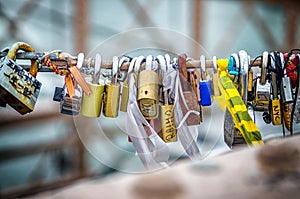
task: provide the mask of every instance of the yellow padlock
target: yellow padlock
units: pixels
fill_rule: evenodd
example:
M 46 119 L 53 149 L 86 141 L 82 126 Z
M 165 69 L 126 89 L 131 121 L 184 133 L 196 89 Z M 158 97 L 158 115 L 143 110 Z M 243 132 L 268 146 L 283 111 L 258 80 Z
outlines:
M 159 113 L 158 108 L 159 108 L 158 104 L 159 94 L 159 85 L 158 74 L 154 71 L 148 68 L 148 70 L 146 67 L 146 70 L 141 71 L 138 76 L 138 88 L 137 99 L 140 110 L 144 117 L 149 120 L 157 118 Z M 149 56 L 148 55 L 147 60 L 149 60 L 148 58 Z M 148 63 L 146 63 L 147 67 Z
M 271 102 L 271 106 L 272 124 L 275 125 L 281 125 L 282 123 L 281 114 L 281 104 L 279 99 L 278 98 L 277 88 L 275 72 L 272 72 L 272 82 L 273 98 Z
M 110 83 L 105 85 L 104 103 L 103 106 L 103 113 L 105 117 L 116 118 L 118 115 L 119 108 L 120 90 L 120 85 L 117 81 L 118 68 L 118 64 L 119 60 L 118 57 L 114 56 L 113 60 L 112 73 L 111 77 L 111 81 Z
M 99 78 L 101 67 L 101 56 L 98 54 L 96 54 L 95 61 L 95 65 L 93 78 L 92 83 L 91 83 L 87 81 L 92 91 L 93 92 L 89 95 L 85 95 L 87 94 L 83 93 L 82 101 L 81 114 L 88 117 L 99 117 L 101 112 L 102 102 L 102 100 L 104 92 L 105 85 L 100 85 L 99 82 Z

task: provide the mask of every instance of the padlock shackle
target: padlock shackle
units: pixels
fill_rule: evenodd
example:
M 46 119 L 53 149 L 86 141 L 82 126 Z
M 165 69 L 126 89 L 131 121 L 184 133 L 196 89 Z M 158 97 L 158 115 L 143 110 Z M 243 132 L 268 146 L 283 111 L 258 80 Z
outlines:
M 28 44 L 24 42 L 15 42 L 11 47 L 8 52 L 7 57 L 13 60 L 15 60 L 17 52 L 17 51 L 22 50 L 23 50 L 27 52 L 35 52 L 35 50 Z M 31 60 L 30 74 L 34 77 L 36 77 L 38 70 L 38 68 L 39 64 L 37 60 Z

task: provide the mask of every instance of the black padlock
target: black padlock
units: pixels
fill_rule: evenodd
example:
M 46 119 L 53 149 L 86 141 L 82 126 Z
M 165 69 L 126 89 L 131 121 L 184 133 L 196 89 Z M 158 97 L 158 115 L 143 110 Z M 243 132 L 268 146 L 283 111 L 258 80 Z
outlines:
M 60 102 L 61 101 L 63 97 L 63 93 L 64 89 L 61 87 L 56 87 L 55 90 L 53 98 L 53 102 L 54 101 Z

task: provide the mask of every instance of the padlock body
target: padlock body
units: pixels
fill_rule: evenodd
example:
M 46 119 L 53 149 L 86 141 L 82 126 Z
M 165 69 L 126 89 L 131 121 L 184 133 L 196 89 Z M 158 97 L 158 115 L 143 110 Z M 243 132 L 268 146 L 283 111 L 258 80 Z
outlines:
M 195 125 L 199 125 L 201 121 L 200 111 L 200 107 L 195 93 L 191 91 L 184 91 L 183 94 L 185 102 L 185 103 L 184 103 L 182 99 L 180 98 L 179 102 L 182 109 L 182 112 L 184 116 L 189 110 L 193 110 L 199 113 L 200 114 L 195 114 L 193 113 L 189 114 L 189 115 L 186 120 L 186 124 L 189 126 Z M 185 104 L 186 102 L 187 107 L 187 109 L 185 105 Z
M 56 87 L 55 90 L 53 98 L 53 102 L 54 101 L 60 102 L 63 98 L 64 94 L 64 88 L 60 87 Z
M 0 99 L 7 103 L 17 111 L 21 114 L 25 114 L 33 111 L 36 102 L 39 94 L 40 90 L 42 84 L 28 72 L 20 66 L 16 64 L 16 62 L 8 57 L 6 57 L 4 62 L 0 63 Z
M 200 81 L 200 91 L 201 105 L 204 106 L 210 106 L 211 104 L 211 86 L 210 82 L 212 81 Z
M 93 84 L 88 82 L 89 85 L 92 91 L 92 94 L 88 95 L 87 96 L 84 92 L 83 94 L 82 101 L 81 114 L 87 117 L 99 117 L 101 112 L 102 102 L 105 86 L 106 85 Z
M 162 132 L 162 139 L 166 142 L 173 142 L 177 141 L 177 133 L 175 120 L 174 113 L 174 106 L 172 105 L 162 105 L 161 108 L 161 114 Z
M 284 77 L 282 78 L 281 91 L 282 95 L 282 99 L 284 103 L 289 103 L 293 102 L 292 88 L 291 86 L 290 77 Z
M 256 83 L 256 93 L 255 102 L 254 106 L 256 110 L 263 111 L 267 111 L 268 109 L 271 93 L 270 95 L 271 84 L 268 82 L 266 82 L 263 86 L 258 80 Z
M 60 103 L 60 111 L 62 114 L 73 115 L 78 115 L 81 107 L 81 98 L 75 96 L 71 98 L 70 98 L 68 94 L 65 94 L 63 98 Z
M 158 103 L 159 95 L 158 74 L 156 72 L 149 70 L 144 70 L 139 73 L 138 80 L 138 93 L 137 98 L 139 107 L 144 117 L 149 120 L 154 119 L 158 117 L 159 109 Z
M 291 130 L 291 108 L 289 104 L 287 103 L 283 103 L 283 110 L 284 122 L 286 127 L 290 132 Z
M 120 107 L 120 111 L 125 112 L 127 112 L 127 107 L 129 96 L 129 87 L 127 83 L 124 83 L 122 89 L 121 103 Z
M 281 113 L 280 100 L 276 99 L 275 99 L 271 101 L 271 107 L 272 123 L 274 125 L 281 125 L 282 123 L 281 117 Z
M 120 92 L 120 84 L 108 84 L 106 85 L 105 86 L 105 90 L 103 106 L 103 114 L 105 117 L 116 118 L 118 115 L 119 106 Z

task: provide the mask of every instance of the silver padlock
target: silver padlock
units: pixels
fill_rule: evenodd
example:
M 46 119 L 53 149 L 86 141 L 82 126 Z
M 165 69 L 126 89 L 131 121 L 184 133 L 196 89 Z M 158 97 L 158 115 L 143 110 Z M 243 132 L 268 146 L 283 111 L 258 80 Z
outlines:
M 283 77 L 282 80 L 281 89 L 281 93 L 282 99 L 284 103 L 289 103 L 293 102 L 292 88 L 291 86 L 290 77 Z
M 39 94 L 40 90 L 42 84 L 36 78 L 38 70 L 38 64 L 37 60 L 32 60 L 31 65 L 30 72 L 28 72 L 15 62 L 15 57 L 18 50 L 23 50 L 29 52 L 34 52 L 34 49 L 29 45 L 25 43 L 21 42 L 16 42 L 10 49 L 4 61 L 0 65 L 0 101 L 7 103 L 22 115 L 33 111 L 36 102 Z
M 256 83 L 256 93 L 254 106 L 256 110 L 261 111 L 268 111 L 268 108 L 271 97 L 271 93 L 270 92 L 271 86 L 270 82 L 264 82 L 264 84 L 263 86 L 260 82 L 260 77 L 258 77 Z

